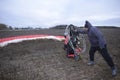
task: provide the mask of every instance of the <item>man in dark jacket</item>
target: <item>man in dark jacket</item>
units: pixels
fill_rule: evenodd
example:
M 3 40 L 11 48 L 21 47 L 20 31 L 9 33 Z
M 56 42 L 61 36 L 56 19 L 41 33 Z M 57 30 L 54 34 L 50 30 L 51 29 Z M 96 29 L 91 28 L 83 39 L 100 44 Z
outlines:
M 112 75 L 115 76 L 116 76 L 117 72 L 117 71 L 112 59 L 107 50 L 107 46 L 106 41 L 103 36 L 103 35 L 100 30 L 99 30 L 95 27 L 92 26 L 90 22 L 86 21 L 85 24 L 84 28 L 85 26 L 85 30 L 81 31 L 83 30 L 78 31 L 78 33 L 87 34 L 91 45 L 89 52 L 90 60 L 91 61 L 87 64 L 89 65 L 93 65 L 94 63 L 94 53 L 97 51 L 101 52 L 100 53 L 103 57 L 109 66 L 111 67 L 112 71 Z

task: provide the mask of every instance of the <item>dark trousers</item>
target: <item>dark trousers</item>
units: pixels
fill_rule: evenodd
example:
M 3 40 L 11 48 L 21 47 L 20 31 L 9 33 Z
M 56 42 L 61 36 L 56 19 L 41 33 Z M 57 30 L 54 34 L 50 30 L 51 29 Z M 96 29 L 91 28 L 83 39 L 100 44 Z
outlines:
M 100 49 L 99 45 L 98 47 L 91 47 L 89 51 L 90 59 L 90 61 L 94 61 L 94 55 L 96 51 L 99 51 L 100 53 L 103 57 L 109 66 L 112 68 L 114 67 L 114 64 L 112 59 L 107 50 L 107 46 L 105 44 L 105 48 L 101 49 Z

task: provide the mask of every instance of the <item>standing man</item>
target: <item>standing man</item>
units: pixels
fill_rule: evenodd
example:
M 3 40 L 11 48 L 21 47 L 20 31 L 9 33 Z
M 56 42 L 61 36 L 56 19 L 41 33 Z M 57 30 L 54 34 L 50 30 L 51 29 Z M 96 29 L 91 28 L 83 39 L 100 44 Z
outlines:
M 112 76 L 116 76 L 117 74 L 117 70 L 114 64 L 112 59 L 107 50 L 107 46 L 106 41 L 103 36 L 103 35 L 100 30 L 99 30 L 95 27 L 93 27 L 89 21 L 86 21 L 85 24 L 84 28 L 85 26 L 85 30 L 81 31 L 82 30 L 78 31 L 78 33 L 87 34 L 91 45 L 89 52 L 90 61 L 89 61 L 88 65 L 94 65 L 95 64 L 94 61 L 94 55 L 96 51 L 99 51 L 101 55 L 102 55 L 104 59 L 110 67 L 112 71 Z

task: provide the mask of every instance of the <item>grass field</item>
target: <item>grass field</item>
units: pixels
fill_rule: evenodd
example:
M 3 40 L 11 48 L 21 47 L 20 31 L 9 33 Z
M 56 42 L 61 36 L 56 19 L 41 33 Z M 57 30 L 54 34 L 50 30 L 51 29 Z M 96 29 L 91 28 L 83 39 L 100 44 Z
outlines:
M 120 28 L 102 28 L 101 30 L 103 33 L 106 39 L 108 44 L 107 45 L 109 52 L 113 59 L 118 69 L 118 74 L 116 77 L 112 77 L 110 68 L 109 67 L 104 60 L 101 55 L 97 52 L 96 51 L 95 58 L 95 63 L 97 63 L 93 66 L 87 66 L 87 63 L 89 59 L 88 50 L 89 52 L 89 43 L 86 36 L 87 48 L 87 49 L 82 55 L 81 53 L 82 59 L 78 61 L 76 61 L 71 58 L 67 58 L 63 49 L 63 42 L 58 41 L 54 40 L 35 40 L 25 41 L 18 43 L 13 43 L 1 48 L 0 49 L 0 80 L 120 80 Z M 22 35 L 37 34 L 44 34 L 59 35 L 63 35 L 64 31 L 63 29 L 44 29 L 43 30 L 39 30 L 19 31 L 0 31 L 0 38 L 10 37 Z

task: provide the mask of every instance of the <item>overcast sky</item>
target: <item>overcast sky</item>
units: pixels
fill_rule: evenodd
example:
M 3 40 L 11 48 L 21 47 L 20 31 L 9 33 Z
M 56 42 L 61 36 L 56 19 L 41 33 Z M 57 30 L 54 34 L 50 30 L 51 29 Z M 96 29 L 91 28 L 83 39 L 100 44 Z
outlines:
M 89 20 L 93 25 L 97 26 L 101 25 L 110 26 L 120 26 L 120 0 L 0 0 L 0 23 L 2 23 L 15 27 L 26 27 L 30 26 L 33 27 L 40 26 L 43 28 L 47 28 L 55 25 L 62 24 L 73 24 L 77 26 L 83 26 L 85 21 L 85 20 Z

